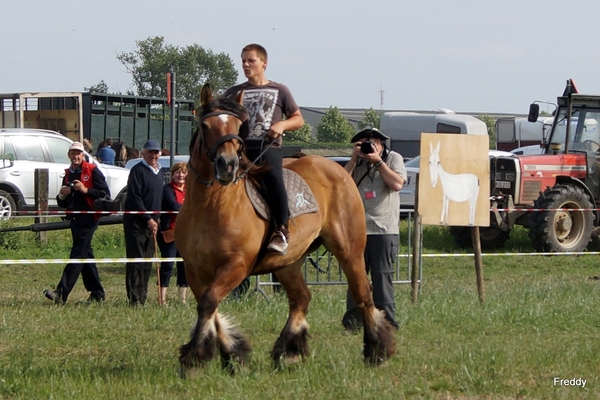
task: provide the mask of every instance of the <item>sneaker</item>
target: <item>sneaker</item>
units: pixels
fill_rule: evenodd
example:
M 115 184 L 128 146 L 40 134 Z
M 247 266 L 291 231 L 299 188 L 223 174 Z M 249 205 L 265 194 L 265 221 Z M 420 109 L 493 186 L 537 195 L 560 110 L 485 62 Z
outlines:
M 47 289 L 43 291 L 44 296 L 48 299 L 52 301 L 56 304 L 62 305 L 64 302 L 61 296 L 58 292 Z
M 271 239 L 267 249 L 272 252 L 278 253 L 283 255 L 286 254 L 288 246 L 288 237 L 289 235 L 287 230 L 284 225 L 280 230 L 274 233 L 271 237 Z

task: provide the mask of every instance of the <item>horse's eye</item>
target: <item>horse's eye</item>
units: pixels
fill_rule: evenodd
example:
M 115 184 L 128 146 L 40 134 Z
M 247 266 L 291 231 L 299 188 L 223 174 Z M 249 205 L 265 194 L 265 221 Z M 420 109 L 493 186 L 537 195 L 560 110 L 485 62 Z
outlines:
M 205 122 L 202 122 L 202 129 L 205 130 L 210 129 L 209 125 Z

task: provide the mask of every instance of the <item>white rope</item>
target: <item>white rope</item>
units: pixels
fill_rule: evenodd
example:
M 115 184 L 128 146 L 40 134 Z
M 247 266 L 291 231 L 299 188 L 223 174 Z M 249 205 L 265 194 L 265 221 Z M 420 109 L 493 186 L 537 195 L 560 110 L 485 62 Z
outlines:
M 82 264 L 91 263 L 103 264 L 112 263 L 122 263 L 145 262 L 176 262 L 183 261 L 183 259 L 179 257 L 174 257 L 170 258 L 114 258 L 92 259 L 22 259 L 0 260 L 0 265 L 23 264 L 53 264 L 76 263 L 84 263 Z

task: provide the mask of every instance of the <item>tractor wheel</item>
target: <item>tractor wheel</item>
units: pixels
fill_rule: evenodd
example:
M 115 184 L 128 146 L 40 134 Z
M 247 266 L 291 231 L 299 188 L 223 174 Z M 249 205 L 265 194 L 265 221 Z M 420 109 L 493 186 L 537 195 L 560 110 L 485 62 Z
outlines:
M 504 243 L 509 239 L 510 231 L 503 231 L 497 228 L 480 227 L 480 240 L 482 249 L 494 249 L 503 247 Z M 455 242 L 460 248 L 472 248 L 472 241 L 471 228 L 462 226 L 452 226 L 450 229 L 450 233 L 454 236 Z
M 0 218 L 6 219 L 11 217 L 17 211 L 16 204 L 14 200 L 10 194 L 3 190 L 0 190 Z
M 588 196 L 581 187 L 565 184 L 546 189 L 536 201 L 535 208 L 549 210 L 537 212 L 532 216 L 529 236 L 536 251 L 543 252 L 578 252 L 585 251 L 592 239 L 593 223 L 594 217 L 592 211 L 593 206 Z M 576 211 L 582 208 L 586 211 Z

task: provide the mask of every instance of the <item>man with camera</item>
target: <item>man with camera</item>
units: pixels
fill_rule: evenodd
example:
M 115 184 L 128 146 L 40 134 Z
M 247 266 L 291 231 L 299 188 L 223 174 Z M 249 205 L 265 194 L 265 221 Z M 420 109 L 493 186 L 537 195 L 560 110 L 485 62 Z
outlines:
M 386 148 L 386 142 L 390 139 L 377 129 L 368 127 L 357 133 L 351 140 L 354 144 L 352 156 L 345 168 L 352 176 L 358 187 L 365 209 L 367 229 L 367 242 L 364 255 L 367 273 L 371 275 L 374 303 L 377 308 L 384 311 L 386 319 L 398 329 L 398 324 L 395 319 L 396 311 L 393 284 L 394 265 L 398 254 L 398 246 L 400 203 L 399 191 L 402 187 L 407 176 L 403 158 L 400 154 Z M 362 324 L 362 315 L 348 293 L 347 298 L 347 310 L 343 318 L 342 323 L 348 332 L 355 332 Z
M 95 198 L 96 199 L 111 195 L 105 178 L 101 171 L 93 164 L 86 161 L 83 145 L 79 142 L 73 142 L 68 151 L 68 156 L 71 161 L 70 167 L 66 169 L 63 183 L 57 196 L 58 205 L 70 211 L 92 211 Z M 58 304 L 64 304 L 81 274 L 85 288 L 91 293 L 87 302 L 102 302 L 105 298 L 105 293 L 99 277 L 98 269 L 95 263 L 69 263 L 65 267 L 60 281 L 57 286 L 56 290 L 44 290 L 44 296 Z M 100 215 L 75 213 L 67 215 L 72 235 L 73 243 L 70 255 L 70 259 L 82 259 L 95 258 L 91 247 L 93 235 L 97 228 Z

